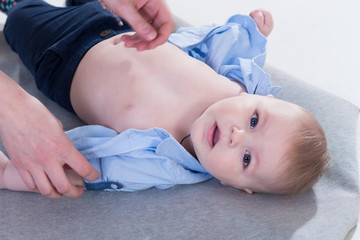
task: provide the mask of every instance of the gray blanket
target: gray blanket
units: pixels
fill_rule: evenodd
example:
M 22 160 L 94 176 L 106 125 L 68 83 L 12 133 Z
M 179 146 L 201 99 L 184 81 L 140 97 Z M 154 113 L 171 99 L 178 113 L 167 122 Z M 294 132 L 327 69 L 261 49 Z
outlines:
M 283 88 L 278 97 L 298 104 L 306 108 L 315 115 L 325 129 L 329 142 L 333 159 L 331 166 L 323 178 L 310 190 L 294 197 L 289 197 L 261 194 L 248 195 L 236 189 L 224 187 L 215 179 L 195 185 L 177 186 L 168 190 L 159 190 L 153 189 L 132 193 L 85 192 L 79 199 L 63 198 L 59 200 L 52 200 L 35 193 L 14 192 L 6 190 L 0 190 L 0 239 L 157 239 L 312 239 L 344 239 L 357 224 L 359 213 L 359 177 L 356 153 L 356 130 L 359 110 L 356 106 L 293 77 L 271 66 L 266 66 L 265 70 L 271 74 L 274 85 L 281 85 Z M 0 68 L 15 80 L 29 92 L 41 100 L 63 123 L 66 130 L 83 124 L 77 117 L 60 108 L 57 104 L 45 98 L 36 88 L 32 77 L 16 55 L 9 49 L 0 31 Z M 0 149 L 5 150 L 1 144 Z

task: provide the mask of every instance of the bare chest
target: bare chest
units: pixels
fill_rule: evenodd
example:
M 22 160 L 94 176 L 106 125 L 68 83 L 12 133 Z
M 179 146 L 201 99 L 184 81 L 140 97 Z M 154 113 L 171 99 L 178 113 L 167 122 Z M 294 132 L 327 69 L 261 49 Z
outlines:
M 71 102 L 76 112 L 82 120 L 89 124 L 101 124 L 112 128 L 120 132 L 130 128 L 143 129 L 155 127 L 160 127 L 165 129 L 175 136 L 182 135 L 181 131 L 186 128 L 209 106 L 220 99 L 239 93 L 239 86 L 220 76 L 206 65 L 190 57 L 174 46 L 166 44 L 154 50 L 140 52 L 109 41 L 96 46 L 87 53 L 79 65 L 74 77 L 71 89 Z

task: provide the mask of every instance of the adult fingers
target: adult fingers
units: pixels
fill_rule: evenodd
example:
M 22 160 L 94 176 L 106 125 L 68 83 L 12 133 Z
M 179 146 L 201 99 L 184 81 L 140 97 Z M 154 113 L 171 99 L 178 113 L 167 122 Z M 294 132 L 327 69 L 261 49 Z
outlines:
M 22 179 L 27 187 L 31 190 L 36 190 L 36 185 L 34 179 L 33 179 L 31 174 L 26 170 L 22 168 L 17 168 Z
M 37 188 L 38 191 L 43 195 L 53 199 L 57 199 L 61 197 L 62 195 L 55 190 L 45 173 L 41 171 L 38 171 L 32 175 L 36 184 Z
M 151 3 L 146 5 L 146 11 L 145 8 L 143 15 L 147 15 L 150 16 L 151 20 L 151 24 L 153 28 L 157 31 L 157 35 L 156 38 L 151 41 L 149 41 L 148 48 L 154 48 L 166 42 L 168 39 L 175 26 L 175 22 L 170 11 L 166 5 L 165 2 L 153 1 L 152 5 Z
M 165 23 L 164 23 L 158 27 L 157 26 L 158 32 L 157 36 L 153 41 L 149 42 L 149 48 L 154 48 L 164 43 L 168 40 L 169 36 L 171 33 L 175 25 L 175 23 L 173 20 Z
M 64 163 L 68 165 L 71 168 L 79 175 L 84 178 L 85 178 L 90 181 L 94 181 L 99 178 L 100 175 L 98 171 L 84 158 L 82 154 L 75 149 L 74 149 L 70 155 L 64 161 Z
M 62 195 L 72 198 L 75 198 L 80 196 L 83 192 L 83 191 L 82 187 L 78 187 L 72 184 L 69 180 L 67 176 L 63 167 L 61 166 L 56 166 L 51 169 L 47 174 L 57 192 Z M 45 190 L 49 187 L 47 184 Z M 48 197 L 52 197 L 53 192 L 52 194 Z M 39 184 L 38 187 L 39 189 Z
M 122 4 L 121 6 L 121 3 L 116 1 L 103 1 L 105 2 L 107 7 L 127 21 L 136 33 L 137 33 L 144 39 L 148 41 L 150 41 L 156 38 L 157 34 L 156 30 L 150 25 L 147 21 L 138 11 L 135 6 L 135 5 L 129 3 L 127 4 Z
M 147 47 L 149 43 L 149 42 L 144 40 L 142 37 L 137 34 L 133 34 L 135 35 L 123 35 L 121 38 L 122 41 L 124 41 L 125 46 L 129 48 L 135 48 L 140 51 L 148 49 Z

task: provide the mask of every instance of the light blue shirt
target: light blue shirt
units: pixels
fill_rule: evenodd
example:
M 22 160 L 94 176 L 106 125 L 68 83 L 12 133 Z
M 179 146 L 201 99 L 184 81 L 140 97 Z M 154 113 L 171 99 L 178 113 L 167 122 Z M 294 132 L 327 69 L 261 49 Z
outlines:
M 209 26 L 195 27 L 179 28 L 178 31 L 170 36 L 168 42 L 172 43 L 180 48 L 191 56 L 207 64 L 217 72 L 231 80 L 239 82 L 246 87 L 248 93 L 261 95 L 265 96 L 269 94 L 276 95 L 281 88 L 280 87 L 271 85 L 270 75 L 264 72 L 262 68 L 264 66 L 266 55 L 266 46 L 267 40 L 258 30 L 256 24 L 251 17 L 243 15 L 234 15 L 229 19 L 225 25 L 219 26 Z
M 85 180 L 87 190 L 130 191 L 142 190 L 153 187 L 161 189 L 169 188 L 177 184 L 191 184 L 201 182 L 212 178 L 194 157 L 189 153 L 165 130 L 158 128 L 154 128 L 146 130 L 140 130 L 130 129 L 125 131 L 120 134 L 113 130 L 102 126 L 94 125 L 89 125 L 76 128 L 66 132 L 67 135 L 75 146 L 80 152 L 95 168 L 99 172 L 101 176 L 98 180 L 91 182 Z
M 191 184 L 201 182 L 212 178 L 193 156 L 186 151 L 169 133 L 162 129 L 156 128 L 145 130 L 130 129 L 119 134 L 114 130 L 100 126 L 84 126 L 65 132 L 83 156 L 100 172 L 101 176 L 98 180 L 91 182 L 84 179 L 87 190 L 122 191 L 134 191 L 147 189 L 153 187 L 161 189 L 169 188 L 177 184 Z M 206 63 L 218 73 L 244 85 L 249 93 L 264 95 L 270 94 L 275 95 L 281 88 L 271 86 L 270 75 L 262 70 L 266 54 L 265 49 L 266 39 L 258 30 L 255 23 L 249 16 L 235 15 L 223 26 L 213 26 L 182 28 L 170 36 L 169 42 L 178 46 L 189 55 Z

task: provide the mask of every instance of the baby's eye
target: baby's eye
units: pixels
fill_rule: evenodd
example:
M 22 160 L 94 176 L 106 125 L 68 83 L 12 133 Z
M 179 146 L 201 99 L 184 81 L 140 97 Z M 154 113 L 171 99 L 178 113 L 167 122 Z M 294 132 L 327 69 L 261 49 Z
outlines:
M 250 164 L 251 158 L 251 156 L 249 152 L 247 151 L 245 151 L 245 153 L 243 157 L 243 166 L 246 167 Z
M 250 124 L 250 129 L 254 128 L 257 124 L 258 122 L 258 115 L 256 113 L 251 117 Z

